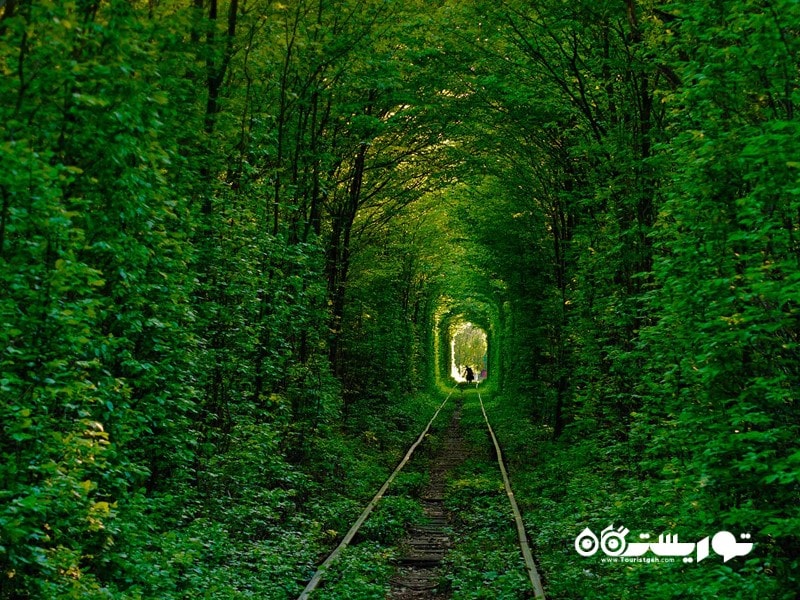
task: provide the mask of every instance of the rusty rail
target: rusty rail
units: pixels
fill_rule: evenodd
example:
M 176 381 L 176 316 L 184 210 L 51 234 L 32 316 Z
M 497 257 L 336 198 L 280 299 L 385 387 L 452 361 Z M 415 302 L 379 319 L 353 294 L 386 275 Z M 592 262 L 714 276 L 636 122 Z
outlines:
M 489 420 L 479 392 L 478 397 L 483 415 L 489 432 L 494 445 L 500 470 L 503 478 L 506 493 L 509 499 L 514 516 L 520 548 L 522 553 L 528 575 L 534 592 L 535 598 L 544 600 L 545 596 L 541 580 L 533 559 L 526 533 L 523 520 L 516 501 L 511 487 L 509 478 L 505 467 L 500 447 Z

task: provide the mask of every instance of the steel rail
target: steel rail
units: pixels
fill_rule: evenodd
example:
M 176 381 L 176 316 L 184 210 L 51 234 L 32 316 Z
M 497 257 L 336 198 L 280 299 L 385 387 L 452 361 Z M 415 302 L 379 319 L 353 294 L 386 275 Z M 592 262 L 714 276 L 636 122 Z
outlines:
M 513 493 L 503 459 L 501 450 L 498 441 L 490 424 L 488 418 L 480 393 L 478 393 L 478 397 L 483 415 L 489 432 L 494 445 L 500 470 L 504 481 L 505 490 L 510 502 L 514 516 L 520 547 L 531 584 L 534 592 L 535 598 L 544 600 L 545 596 L 540 576 L 535 565 L 527 538 L 523 520 Z
M 357 532 L 400 471 L 410 459 L 414 451 L 422 441 L 440 412 L 452 395 L 455 389 L 455 385 L 443 402 L 437 409 L 425 428 L 414 444 L 410 447 L 405 456 L 392 473 L 355 522 L 339 544 L 319 567 L 297 600 L 307 600 L 310 594 L 319 584 L 330 565 L 337 559 L 339 555 L 349 544 Z

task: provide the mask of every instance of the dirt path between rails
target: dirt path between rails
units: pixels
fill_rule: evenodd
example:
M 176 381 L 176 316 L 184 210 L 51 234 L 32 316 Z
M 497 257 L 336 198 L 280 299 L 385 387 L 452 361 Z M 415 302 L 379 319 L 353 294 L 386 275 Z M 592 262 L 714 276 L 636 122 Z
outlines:
M 442 577 L 441 563 L 450 546 L 450 540 L 447 532 L 448 516 L 444 506 L 445 485 L 448 474 L 468 457 L 469 451 L 460 429 L 461 401 L 458 401 L 450 423 L 445 432 L 442 447 L 432 462 L 430 473 L 430 482 L 421 499 L 429 522 L 424 525 L 412 527 L 406 539 L 401 543 L 404 553 L 397 561 L 397 571 L 391 582 L 392 587 L 386 598 L 390 600 L 443 600 L 449 597 L 449 593 L 440 591 L 438 587 Z

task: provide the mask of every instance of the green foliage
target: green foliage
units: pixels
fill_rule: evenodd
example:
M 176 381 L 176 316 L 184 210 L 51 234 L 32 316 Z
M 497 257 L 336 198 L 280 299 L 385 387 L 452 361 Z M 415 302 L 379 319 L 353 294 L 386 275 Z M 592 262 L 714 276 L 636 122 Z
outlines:
M 332 574 L 326 582 L 314 595 L 320 598 L 334 600 L 371 600 L 384 597 L 388 591 L 388 580 L 392 570 L 390 561 L 394 556 L 393 552 L 373 542 L 348 547 L 343 553 L 339 560 L 339 564 L 336 570 L 337 574 Z
M 489 381 L 505 394 L 490 402 L 533 530 L 550 590 L 559 597 L 792 597 L 797 586 L 800 461 L 798 451 L 800 240 L 797 2 L 717 2 L 410 2 L 302 0 L 296 3 L 7 1 L 0 8 L 0 418 L 0 598 L 182 598 L 202 590 L 211 598 L 291 598 L 397 462 L 438 402 L 416 391 L 448 380 L 450 336 L 467 321 L 488 333 Z M 610 521 L 701 535 L 724 528 L 753 534 L 758 551 L 742 563 L 628 569 L 582 561 L 564 549 L 581 527 Z M 452 562 L 454 594 L 486 584 L 497 598 L 518 588 L 505 541 L 490 538 L 504 527 L 481 466 L 452 489 L 460 513 L 481 513 Z M 368 542 L 353 549 L 324 593 L 351 598 L 383 595 L 391 551 Z M 400 496 L 425 485 L 421 471 L 404 474 L 364 534 L 392 544 L 419 508 Z M 465 414 L 475 444 L 483 444 L 479 418 Z
M 791 2 L 770 6 L 732 1 L 710 7 L 681 2 L 659 7 L 648 3 L 506 3 L 493 8 L 474 2 L 455 13 L 479 43 L 452 47 L 470 67 L 467 100 L 493 138 L 473 137 L 465 177 L 480 213 L 467 213 L 481 276 L 502 281 L 502 336 L 508 410 L 531 419 L 530 441 L 507 429 L 512 455 L 531 457 L 527 446 L 553 436 L 528 496 L 541 495 L 542 480 L 553 484 L 535 522 L 555 518 L 562 525 L 537 542 L 557 557 L 549 568 L 568 584 L 549 583 L 564 597 L 624 597 L 626 578 L 651 597 L 682 597 L 704 587 L 721 596 L 791 596 L 795 587 L 797 500 L 796 442 L 798 225 L 796 149 L 797 52 L 790 28 L 797 11 Z M 638 520 L 643 527 L 684 528 L 689 536 L 726 529 L 758 535 L 761 554 L 739 564 L 670 572 L 674 586 L 666 591 L 662 571 L 599 575 L 595 592 L 572 584 L 583 578 L 575 555 L 561 555 L 573 536 L 564 532 L 584 510 L 601 523 Z M 564 473 L 578 481 L 565 486 Z
M 676 167 L 665 188 L 656 241 L 661 252 L 653 267 L 660 288 L 652 296 L 652 309 L 663 317 L 642 336 L 652 351 L 647 372 L 658 372 L 659 389 L 642 386 L 662 405 L 646 417 L 658 416 L 661 427 L 649 432 L 652 446 L 647 465 L 667 455 L 667 448 L 680 444 L 690 454 L 673 455 L 667 464 L 680 472 L 669 482 L 683 500 L 703 507 L 701 521 L 715 520 L 737 530 L 759 532 L 763 537 L 764 562 L 750 567 L 774 570 L 785 586 L 796 579 L 784 559 L 797 547 L 795 493 L 780 482 L 796 481 L 797 471 L 791 465 L 799 423 L 791 407 L 797 380 L 796 274 L 797 262 L 794 216 L 797 210 L 796 175 L 789 156 L 795 144 L 792 102 L 785 97 L 787 65 L 793 60 L 780 16 L 771 11 L 752 10 L 732 2 L 724 16 L 714 10 L 686 10 L 671 42 L 677 48 L 698 44 L 696 59 L 680 66 L 681 77 L 699 82 L 669 97 L 670 105 L 686 107 L 674 113 L 674 127 L 682 131 L 675 145 L 662 149 Z M 730 36 L 735 33 L 748 36 L 747 59 Z
M 373 540 L 385 545 L 396 545 L 401 541 L 408 527 L 424 522 L 424 512 L 418 500 L 412 498 L 395 495 L 391 495 L 382 499 L 377 508 L 360 530 L 359 534 L 368 540 Z
M 520 427 L 513 399 L 507 398 L 491 409 L 492 420 L 507 457 L 517 456 L 508 462 L 515 495 L 525 516 L 527 529 L 550 593 L 565 598 L 623 597 L 676 598 L 712 588 L 719 597 L 745 597 L 764 594 L 777 597 L 792 596 L 770 574 L 768 564 L 755 553 L 725 564 L 715 554 L 699 564 L 667 563 L 645 563 L 623 564 L 602 561 L 599 554 L 589 558 L 579 557 L 573 548 L 574 539 L 586 526 L 597 532 L 611 524 L 630 527 L 629 540 L 639 533 L 676 532 L 685 540 L 698 540 L 723 528 L 714 514 L 698 520 L 703 505 L 699 499 L 687 507 L 673 506 L 674 494 L 670 490 L 630 474 L 634 452 L 623 452 L 621 444 L 602 446 L 593 438 L 571 436 L 566 446 L 548 439 L 547 432 L 533 426 Z M 547 578 L 547 573 L 561 573 L 559 579 Z M 535 452 L 519 452 L 520 448 L 534 448 Z
M 377 82 L 364 58 L 374 50 L 391 57 L 375 33 L 398 16 L 378 3 L 354 3 L 344 20 L 324 2 L 314 10 L 295 11 L 278 4 L 240 12 L 232 1 L 191 9 L 179 2 L 134 3 L 8 2 L 0 10 L 3 171 L 0 175 L 0 304 L 2 453 L 0 531 L 0 597 L 178 597 L 198 588 L 215 597 L 297 593 L 297 563 L 313 564 L 320 546 L 331 542 L 392 463 L 418 422 L 399 413 L 382 424 L 380 409 L 366 426 L 372 437 L 348 440 L 337 428 L 342 402 L 331 368 L 331 298 L 338 293 L 328 282 L 330 246 L 343 240 L 333 235 L 331 213 L 348 197 L 349 153 L 366 139 L 387 133 L 385 118 L 398 72 L 390 60 Z M 396 138 L 383 154 L 393 168 L 409 158 Z M 273 578 L 251 575 L 256 553 L 264 557 Z M 414 347 L 416 331 L 408 330 L 392 360 Z M 330 489 L 366 474 L 346 497 Z M 383 108 L 370 115 L 374 89 L 381 89 Z M 273 43 L 284 26 L 296 34 L 282 46 Z M 226 581 L 225 568 L 238 574 L 238 581 Z M 414 408 L 428 410 L 424 398 Z
M 176 83 L 172 76 L 162 77 L 155 61 L 159 46 L 148 36 L 153 30 L 119 3 L 106 13 L 83 12 L 75 2 L 29 5 L 3 22 L 2 51 L 7 69 L 16 66 L 2 82 L 4 132 L 0 250 L 4 293 L 1 299 L 3 423 L 3 515 L 2 594 L 26 597 L 107 597 L 109 591 L 102 575 L 106 555 L 113 552 L 118 510 L 154 472 L 171 472 L 181 482 L 192 456 L 189 416 L 194 409 L 191 371 L 195 362 L 187 269 L 192 250 L 183 244 L 188 229 L 186 200 L 166 184 L 182 163 L 171 131 L 164 124 L 175 113 L 165 105 L 164 89 Z M 165 66 L 174 57 L 164 53 Z

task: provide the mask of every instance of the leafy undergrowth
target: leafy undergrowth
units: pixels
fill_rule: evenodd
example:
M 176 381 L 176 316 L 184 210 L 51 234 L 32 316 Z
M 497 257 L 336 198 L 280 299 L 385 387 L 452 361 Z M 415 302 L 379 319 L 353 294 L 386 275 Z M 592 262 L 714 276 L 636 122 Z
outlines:
M 117 561 L 106 563 L 106 579 L 115 582 L 114 587 L 97 588 L 95 598 L 177 600 L 186 598 L 283 600 L 297 597 L 314 574 L 316 567 L 336 546 L 427 422 L 440 399 L 420 395 L 398 401 L 396 408 L 361 410 L 345 436 L 339 431 L 321 431 L 310 441 L 306 460 L 292 464 L 285 457 L 279 437 L 269 425 L 235 429 L 229 451 L 210 461 L 199 484 L 202 494 L 173 493 L 139 498 L 140 505 L 128 505 L 108 521 L 109 539 L 114 538 Z M 425 473 L 409 465 L 398 477 L 389 493 L 377 506 L 350 547 L 329 570 L 314 597 L 351 599 L 383 597 L 391 571 L 392 548 L 404 536 L 404 524 L 425 518 L 419 503 L 403 496 L 426 485 Z M 76 597 L 86 598 L 85 586 Z M 70 598 L 60 592 L 49 597 Z
M 430 457 L 435 454 L 441 443 L 441 433 L 449 421 L 454 408 L 452 403 L 448 403 L 431 427 L 424 441 L 400 473 L 359 530 L 351 545 L 347 547 L 325 575 L 313 597 L 330 600 L 375 600 L 384 598 L 390 589 L 389 580 L 394 571 L 392 560 L 399 552 L 398 547 L 410 526 L 424 523 L 427 518 L 418 497 L 427 485 L 429 480 L 428 467 Z M 432 414 L 434 410 L 423 410 L 440 402 L 439 397 L 434 403 L 407 407 L 418 417 L 425 416 L 423 420 L 416 423 L 418 427 L 402 449 L 403 453 L 423 428 L 426 421 Z M 370 489 L 370 494 L 374 494 L 386 478 L 385 476 Z
M 390 562 L 395 554 L 393 549 L 377 542 L 364 542 L 359 544 L 350 546 L 344 550 L 329 574 L 326 574 L 326 582 L 312 595 L 319 600 L 376 600 L 385 597 L 388 590 L 388 581 L 393 569 Z
M 561 599 L 635 599 L 722 598 L 729 599 L 770 598 L 794 598 L 794 592 L 787 592 L 772 578 L 766 561 L 755 554 L 751 557 L 734 559 L 727 563 L 713 553 L 701 563 L 684 563 L 680 557 L 663 562 L 612 562 L 601 552 L 589 557 L 579 556 L 574 547 L 575 538 L 588 526 L 596 535 L 610 525 L 628 527 L 628 542 L 645 533 L 679 532 L 681 541 L 693 542 L 715 533 L 717 529 L 690 529 L 696 521 L 696 506 L 677 506 L 675 495 L 667 486 L 638 475 L 624 442 L 605 439 L 597 431 L 591 434 L 567 432 L 558 442 L 551 441 L 551 432 L 533 425 L 522 416 L 524 403 L 516 399 L 496 398 L 485 402 L 487 412 L 501 444 L 509 470 L 512 484 L 543 579 L 548 597 Z M 648 552 L 647 558 L 658 558 Z
M 493 599 L 508 600 L 527 598 L 530 590 L 516 536 L 514 521 L 499 470 L 493 456 L 488 451 L 486 430 L 474 393 L 466 393 L 462 416 L 462 430 L 474 454 L 454 471 L 448 483 L 445 503 L 453 518 L 453 547 L 445 559 L 446 584 L 455 600 Z

